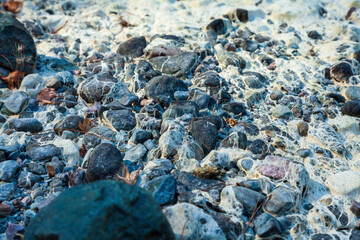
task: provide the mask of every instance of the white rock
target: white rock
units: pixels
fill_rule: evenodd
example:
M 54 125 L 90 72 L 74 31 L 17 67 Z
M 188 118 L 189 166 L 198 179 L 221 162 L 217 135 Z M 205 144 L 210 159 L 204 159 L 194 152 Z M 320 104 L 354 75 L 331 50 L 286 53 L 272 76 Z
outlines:
M 360 197 L 360 174 L 359 172 L 349 171 L 343 171 L 345 172 L 340 172 L 333 175 L 328 178 L 326 182 L 327 187 L 329 188 L 332 194 L 345 196 L 351 198 L 353 198 Z
M 144 145 L 140 144 L 137 144 L 137 145 L 130 149 L 126 151 L 125 155 L 123 160 L 128 160 L 135 163 L 141 161 L 145 154 L 146 154 L 147 150 Z
M 200 165 L 201 165 L 201 167 L 209 166 L 210 167 L 218 167 L 223 168 L 227 167 L 230 161 L 229 156 L 230 155 L 226 152 L 212 150 L 202 161 Z
M 175 235 L 175 239 L 190 240 L 203 240 L 208 239 L 225 240 L 226 238 L 223 232 L 214 219 L 210 215 L 206 213 L 201 209 L 191 204 L 187 203 L 178 203 L 178 204 L 165 208 L 163 211 L 169 222 L 173 230 Z
M 21 84 L 19 89 L 23 91 L 32 90 L 38 90 L 44 88 L 44 79 L 38 74 L 30 74 L 26 76 L 25 76 L 21 83 Z
M 182 144 L 184 137 L 184 135 L 178 131 L 176 130 L 169 130 L 164 133 L 161 136 L 159 140 L 159 146 L 161 149 L 162 154 L 162 158 L 168 158 L 174 156 L 177 152 L 178 149 Z
M 184 159 L 180 159 L 175 162 L 175 168 L 179 170 L 180 171 L 189 172 L 189 173 L 193 172 L 196 168 L 200 167 L 200 164 L 198 160 L 191 158 L 193 159 L 189 159 L 183 158 Z
M 57 139 L 54 141 L 54 145 L 63 149 L 62 153 L 63 157 L 66 161 L 66 166 L 70 167 L 79 166 L 80 166 L 80 161 L 81 159 L 79 151 L 79 146 L 75 144 L 72 140 L 68 139 Z

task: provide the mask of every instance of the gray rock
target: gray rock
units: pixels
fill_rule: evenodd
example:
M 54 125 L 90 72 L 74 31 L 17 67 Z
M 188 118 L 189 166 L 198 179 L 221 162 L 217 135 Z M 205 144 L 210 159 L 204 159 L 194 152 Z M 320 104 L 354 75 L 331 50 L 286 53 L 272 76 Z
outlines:
M 221 240 L 225 240 L 226 238 L 223 232 L 215 220 L 208 214 L 203 210 L 191 204 L 187 203 L 179 203 L 172 206 L 166 207 L 163 211 L 169 222 L 175 234 L 176 239 L 190 240 L 213 239 Z
M 265 84 L 266 79 L 264 76 L 259 73 L 255 72 L 244 72 L 242 75 L 245 83 L 249 88 L 258 89 L 264 87 L 264 82 Z
M 309 127 L 308 123 L 307 123 L 303 121 L 299 122 L 297 125 L 299 134 L 301 135 L 299 136 L 307 136 Z
M 190 100 L 194 102 L 198 105 L 199 109 L 203 109 L 208 107 L 210 100 L 210 96 L 206 93 L 200 90 L 196 89 L 190 92 Z
M 352 100 L 344 104 L 340 111 L 345 115 L 353 116 L 356 117 L 360 117 L 360 100 Z
M 183 78 L 188 78 L 193 72 L 197 66 L 198 64 L 198 60 L 197 62 L 198 57 L 195 53 L 191 52 L 183 52 L 174 56 L 164 57 L 162 56 L 153 58 L 149 61 L 152 66 L 163 73 L 173 75 L 174 77 Z
M 164 175 L 166 176 L 162 176 L 155 178 L 147 183 L 144 188 L 148 191 L 152 193 L 152 195 L 158 203 L 160 205 L 165 205 L 170 203 L 174 201 L 175 197 L 176 189 L 176 182 L 173 176 L 171 175 Z
M 113 179 L 116 173 L 122 176 L 123 168 L 123 157 L 120 151 L 117 147 L 109 143 L 102 143 L 96 147 L 91 153 L 87 168 L 86 175 L 86 180 L 89 182 L 105 179 Z
M 117 131 L 123 130 L 128 131 L 132 130 L 136 125 L 136 120 L 135 115 L 131 110 L 125 109 L 123 110 L 112 110 L 104 111 L 102 114 L 102 119 L 105 124 L 110 128 Z
M 43 126 L 42 125 L 37 119 L 33 118 L 25 118 L 15 119 L 16 118 L 9 120 L 9 128 L 17 131 L 34 133 L 39 132 L 43 130 Z
M 344 61 L 337 63 L 330 67 L 330 76 L 338 82 L 343 82 L 345 81 L 354 74 L 350 63 Z
M 87 103 L 102 102 L 110 102 L 114 99 L 119 99 L 125 95 L 130 93 L 125 84 L 113 77 L 107 73 L 100 73 L 95 75 L 80 83 L 78 90 L 80 97 L 84 99 Z
M 128 40 L 124 42 L 119 45 L 116 52 L 123 56 L 128 56 L 134 58 L 142 56 L 144 54 L 144 50 L 147 44 L 146 45 L 146 41 L 145 37 L 141 36 L 142 37 L 135 37 Z
M 258 50 L 259 44 L 257 41 L 249 39 L 246 39 L 244 43 L 244 49 L 249 52 L 254 52 L 257 48 Z
M 40 176 L 33 174 L 32 172 L 22 171 L 19 176 L 18 179 L 18 183 L 20 187 L 29 188 L 30 188 L 37 182 L 41 179 Z
M 286 106 L 280 104 L 276 106 L 271 109 L 271 112 L 274 117 L 279 118 L 283 118 L 287 119 L 288 118 L 292 115 L 292 111 Z
M 163 113 L 162 117 L 163 119 L 170 118 L 175 118 L 180 117 L 185 114 L 190 114 L 195 117 L 198 116 L 199 112 L 199 108 L 197 104 L 196 103 L 192 101 L 181 100 L 179 101 L 172 101 L 168 109 Z
M 30 103 L 30 98 L 27 93 L 26 93 L 22 91 L 18 91 L 13 93 L 3 102 L 6 108 L 6 109 L 15 114 L 19 114 L 20 113 L 28 107 Z
M 224 169 L 228 167 L 230 160 L 229 155 L 227 152 L 212 150 L 201 162 L 201 167 L 205 167 L 208 166 L 217 169 Z
M 0 48 L 0 53 L 2 56 L 6 56 L 7 59 L 0 57 L 0 66 L 5 68 L 11 71 L 17 70 L 26 74 L 26 75 L 31 73 L 35 70 L 37 53 L 36 52 L 36 47 L 34 41 L 29 32 L 25 29 L 24 25 L 17 20 L 14 16 L 8 13 L 0 13 L 0 46 L 4 46 Z
M 190 132 L 195 140 L 200 144 L 203 149 L 205 154 L 209 153 L 209 152 L 215 148 L 218 136 L 218 133 L 216 125 L 208 121 L 204 120 L 199 120 L 193 122 L 190 127 Z
M 0 162 L 0 180 L 3 181 L 11 181 L 15 176 L 19 170 L 20 169 L 20 165 L 15 161 L 11 160 L 7 160 L 9 161 Z
M 217 35 L 221 35 L 225 34 L 228 30 L 231 30 L 231 22 L 227 19 L 215 19 L 206 26 L 206 30 L 209 31 L 214 31 Z
M 94 148 L 98 145 L 103 142 L 106 142 L 110 140 L 107 140 L 100 137 L 104 137 L 110 139 L 116 139 L 116 132 L 113 131 L 106 127 L 102 126 L 98 127 L 95 127 L 89 130 L 84 136 L 84 145 L 85 145 L 87 149 Z M 91 135 L 94 134 L 98 136 Z
M 254 228 L 256 233 L 259 237 L 264 238 L 272 237 L 276 235 L 280 235 L 282 232 L 281 226 L 278 220 L 270 215 L 271 214 L 263 213 L 255 219 L 254 224 Z
M 158 99 L 164 97 L 169 99 L 169 102 L 174 99 L 174 93 L 177 91 L 188 91 L 188 87 L 187 86 L 182 80 L 175 78 L 167 76 L 159 76 L 151 79 L 147 84 L 145 88 L 145 93 L 147 97 L 155 100 L 158 101 Z
M 141 144 L 145 142 L 147 140 L 152 138 L 153 137 L 151 132 L 141 129 L 135 129 L 135 130 L 132 134 L 130 141 L 136 144 L 141 143 Z
M 25 237 L 26 240 L 33 240 L 41 238 L 50 239 L 48 238 L 64 239 L 91 240 L 100 239 L 104 240 L 123 239 L 156 240 L 174 240 L 174 234 L 166 218 L 154 199 L 147 193 L 143 190 L 137 187 L 113 181 L 100 181 L 92 183 L 76 186 L 66 190 L 62 193 L 46 207 L 40 211 L 30 223 L 26 230 Z M 78 221 L 80 216 L 83 221 Z
M 14 183 L 10 183 L 2 182 L 4 183 L 0 183 L 0 201 L 4 201 L 9 200 L 9 197 L 10 199 L 12 193 L 13 193 L 15 189 L 15 185 Z
M 246 113 L 246 108 L 244 104 L 239 102 L 230 102 L 221 106 L 222 109 L 229 112 L 236 114 L 234 115 L 242 114 Z
M 273 89 L 270 95 L 270 99 L 276 101 L 276 100 L 280 100 L 284 95 L 284 94 L 281 90 L 275 89 Z
M 69 115 L 62 119 L 55 124 L 54 127 L 54 131 L 59 135 L 61 135 L 64 130 L 66 130 L 71 131 L 72 129 L 75 130 L 81 130 L 79 127 L 79 123 L 81 123 L 85 120 L 84 119 L 82 116 L 76 115 Z
M 356 86 L 351 86 L 347 87 L 345 91 L 345 95 L 348 99 L 353 100 L 359 100 L 360 98 L 360 87 Z
M 225 51 L 221 45 L 222 44 L 217 44 L 216 46 L 215 44 L 216 55 L 217 59 L 222 65 L 226 67 L 230 65 L 237 67 L 240 69 L 242 69 L 246 67 L 246 61 L 236 53 Z
M 272 191 L 270 197 L 270 198 L 266 203 L 264 207 L 264 208 L 268 213 L 273 214 L 280 216 L 285 214 L 289 211 L 295 206 L 296 202 L 296 192 L 289 188 L 283 187 L 279 187 Z
M 183 144 L 183 140 L 185 136 L 180 132 L 176 130 L 169 130 L 164 133 L 163 133 L 159 139 L 159 146 L 161 150 L 162 156 L 162 157 L 167 158 L 173 157 L 177 152 L 179 147 Z
M 234 132 L 230 134 L 226 138 L 222 140 L 219 147 L 222 148 L 237 148 L 246 149 L 247 145 L 247 135 L 241 132 Z
M 35 90 L 39 90 L 44 87 L 44 80 L 39 74 L 35 73 L 34 74 L 30 74 L 24 77 L 22 81 L 19 89 L 27 92 Z
M 34 147 L 29 150 L 26 151 L 26 153 L 29 157 L 31 159 L 34 161 L 44 161 L 49 160 L 56 156 L 59 157 L 62 153 L 62 152 L 61 148 L 59 148 L 52 144 L 51 144 L 43 146 L 35 147 Z
M 237 9 L 229 11 L 226 15 L 230 20 L 234 22 L 238 20 L 241 22 L 247 22 L 249 18 L 248 13 L 249 12 L 245 9 L 237 8 Z
M 189 95 L 189 92 L 187 91 L 177 91 L 174 93 L 174 97 L 176 101 L 188 100 L 187 99 Z
M 254 154 L 262 154 L 266 152 L 267 152 L 268 148 L 266 143 L 263 140 L 259 139 L 255 139 L 257 140 L 252 141 L 247 148 L 248 150 Z
M 137 145 L 132 148 L 131 148 L 125 152 L 124 160 L 127 160 L 132 162 L 135 163 L 141 162 L 147 151 L 147 150 L 144 145 L 140 144 L 137 144 Z
M 309 135 L 311 136 L 320 142 L 325 146 L 327 146 L 330 150 L 339 154 L 343 154 L 346 152 L 346 148 L 344 146 L 342 136 L 330 125 L 326 123 L 320 123 L 312 127 L 309 131 Z
M 310 149 L 309 149 L 301 148 L 303 149 L 299 149 L 296 151 L 297 155 L 301 157 L 301 158 L 305 158 L 309 156 L 310 156 L 311 152 Z
M 153 160 L 148 162 L 144 168 L 143 171 L 150 180 L 164 175 L 170 174 L 171 170 L 174 169 L 174 166 L 172 162 L 168 159 L 155 159 Z
M 38 175 L 43 175 L 47 173 L 45 167 L 41 165 L 34 162 L 30 162 L 32 163 L 29 163 L 28 167 L 30 172 L 31 172 Z

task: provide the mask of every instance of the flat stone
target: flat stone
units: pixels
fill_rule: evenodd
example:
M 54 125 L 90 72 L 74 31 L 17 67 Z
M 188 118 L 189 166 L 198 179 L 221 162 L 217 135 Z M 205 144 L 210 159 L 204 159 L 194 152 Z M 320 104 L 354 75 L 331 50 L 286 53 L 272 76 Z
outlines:
M 141 36 L 142 37 L 135 37 L 128 40 L 124 42 L 119 45 L 116 52 L 123 56 L 128 56 L 134 58 L 142 56 L 145 53 L 143 52 L 147 44 L 146 45 L 146 41 L 145 37 Z
M 360 196 L 360 173 L 352 171 L 345 171 L 343 172 L 339 172 L 332 175 L 326 180 L 326 184 L 330 190 L 332 194 L 346 196 L 344 197 L 353 198 Z
M 15 176 L 19 170 L 20 169 L 20 165 L 15 161 L 11 160 L 6 160 L 8 161 L 0 162 L 0 180 L 3 181 L 11 181 Z
M 35 147 L 34 147 L 27 151 L 26 152 L 27 155 L 34 161 L 44 161 L 52 159 L 52 157 L 56 156 L 58 157 L 60 156 L 62 152 L 61 149 L 52 144 L 51 144 L 43 146 Z
M 9 128 L 21 132 L 27 132 L 34 133 L 39 132 L 43 130 L 43 126 L 42 125 L 37 119 L 33 118 L 21 118 L 19 119 L 11 119 L 9 122 Z
M 22 91 L 19 91 L 12 93 L 4 102 L 6 109 L 15 114 L 18 114 L 24 110 L 29 106 L 30 102 L 30 98 L 28 94 Z

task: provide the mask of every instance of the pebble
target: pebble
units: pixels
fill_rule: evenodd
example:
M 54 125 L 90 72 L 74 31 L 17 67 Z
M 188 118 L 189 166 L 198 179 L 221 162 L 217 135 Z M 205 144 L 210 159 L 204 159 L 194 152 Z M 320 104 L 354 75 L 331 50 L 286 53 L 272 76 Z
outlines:
M 212 123 L 208 121 L 204 120 L 197 120 L 199 121 L 194 121 L 191 125 L 191 127 L 190 132 L 194 139 L 199 143 L 203 150 L 206 155 L 208 153 L 215 148 L 217 140 L 218 134 L 218 132 L 216 127 L 217 126 Z
M 265 204 L 264 208 L 268 213 L 273 214 L 278 216 L 282 216 L 283 215 L 289 211 L 295 206 L 296 200 L 296 193 L 290 188 L 283 187 L 279 187 L 272 191 L 270 195 L 271 196 L 269 200 Z
M 116 52 L 123 56 L 127 56 L 129 57 L 136 58 L 141 56 L 144 54 L 144 50 L 147 45 L 145 37 L 141 36 L 142 37 L 135 37 L 128 40 L 124 42 L 119 45 Z
M 267 238 L 282 234 L 282 229 L 280 224 L 278 220 L 269 214 L 267 213 L 263 213 L 255 219 L 254 224 L 254 229 L 257 235 L 262 238 Z
M 4 104 L 7 110 L 8 110 L 14 114 L 18 114 L 25 110 L 29 105 L 30 103 L 30 98 L 26 92 L 21 91 L 17 91 L 12 94 L 5 100 Z
M 34 161 L 44 161 L 49 160 L 56 156 L 59 157 L 62 153 L 62 152 L 61 148 L 59 148 L 52 144 L 48 144 L 50 145 L 46 145 L 37 147 L 33 147 L 30 149 L 26 151 L 26 153 L 29 157 L 31 159 Z
M 9 128 L 12 129 L 13 129 L 19 132 L 27 132 L 34 133 L 39 132 L 43 130 L 43 126 L 42 125 L 37 119 L 33 118 L 21 118 L 19 119 L 13 119 L 9 120 Z
M 15 161 L 11 160 L 6 160 L 8 161 L 0 162 L 0 180 L 8 182 L 12 180 L 20 169 L 20 165 Z
M 241 132 L 234 132 L 230 134 L 226 138 L 222 140 L 219 147 L 222 148 L 237 148 L 246 149 L 247 145 L 247 135 Z
M 350 100 L 360 100 L 360 87 L 356 86 L 350 86 L 346 88 L 345 92 L 345 96 Z
M 353 72 L 350 63 L 344 61 L 334 64 L 330 69 L 330 76 L 338 82 L 343 82 L 353 75 Z
M 360 100 L 352 100 L 344 104 L 340 111 L 345 115 L 353 116 L 356 117 L 360 117 Z
M 112 110 L 104 111 L 102 114 L 102 119 L 105 124 L 111 129 L 115 131 L 126 130 L 124 131 L 129 131 L 133 129 L 136 125 L 136 121 L 135 114 L 130 110 L 127 109 L 123 110 Z
M 277 106 L 271 109 L 271 112 L 274 117 L 279 118 L 283 118 L 287 119 L 288 118 L 292 115 L 292 111 L 286 106 L 282 105 L 277 105 Z
M 152 195 L 159 204 L 160 205 L 164 205 L 169 204 L 175 200 L 176 187 L 176 183 L 174 177 L 171 175 L 165 175 L 153 179 L 146 184 L 145 189 L 152 193 Z

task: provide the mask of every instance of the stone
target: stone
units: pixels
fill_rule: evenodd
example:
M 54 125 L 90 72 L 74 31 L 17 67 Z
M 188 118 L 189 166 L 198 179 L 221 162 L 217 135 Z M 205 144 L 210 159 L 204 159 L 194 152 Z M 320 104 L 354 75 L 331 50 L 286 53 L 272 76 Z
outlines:
M 93 150 L 90 156 L 87 168 L 86 175 L 86 180 L 89 182 L 105 179 L 114 179 L 116 172 L 121 176 L 124 168 L 123 165 L 123 157 L 120 151 L 117 147 L 109 143 L 101 143 Z
M 265 204 L 264 208 L 268 213 L 273 214 L 279 216 L 281 216 L 285 214 L 291 210 L 295 205 L 296 201 L 296 194 L 291 188 L 283 187 L 279 187 L 275 189 L 275 190 L 271 192 L 269 200 Z
M 317 233 L 310 236 L 312 237 L 309 239 L 314 240 L 331 240 L 335 239 L 329 234 L 323 233 Z M 351 238 L 351 237 L 349 238 L 352 240 L 354 239 L 352 239 Z
M 212 30 L 213 31 L 218 35 L 222 35 L 226 33 L 227 31 L 231 29 L 231 22 L 227 19 L 215 19 L 206 26 L 206 30 L 208 31 Z
M 123 130 L 128 131 L 132 130 L 136 125 L 136 120 L 135 115 L 132 111 L 128 109 L 123 109 L 125 110 L 112 110 L 104 111 L 102 114 L 102 120 L 104 123 L 106 125 L 111 129 L 114 131 L 119 131 Z
M 46 174 L 46 169 L 41 165 L 34 162 L 30 162 L 32 163 L 29 163 L 28 167 L 30 172 L 31 172 L 38 175 L 42 175 Z
M 264 141 L 260 139 L 257 139 L 253 141 L 248 145 L 247 149 L 254 154 L 265 154 L 263 153 L 267 152 L 268 148 L 267 144 Z
M 354 74 L 351 66 L 350 63 L 344 61 L 337 63 L 330 67 L 330 75 L 335 81 L 339 82 L 343 82 L 345 81 Z
M 170 103 L 174 98 L 174 93 L 177 91 L 188 91 L 188 88 L 186 84 L 181 80 L 176 78 L 163 75 L 162 76 L 158 76 L 151 79 L 146 85 L 145 89 L 145 93 L 148 98 L 153 99 L 158 102 L 160 98 L 168 98 Z
M 160 71 L 165 74 L 170 74 L 174 77 L 181 78 L 187 78 L 191 76 L 198 64 L 198 57 L 195 53 L 191 52 L 183 52 L 176 55 L 172 56 L 165 57 L 165 56 L 156 57 L 149 60 L 149 61 L 153 68 L 154 68 Z
M 6 204 L 0 203 L 0 217 L 4 218 L 10 215 L 12 210 L 10 205 Z
M 224 16 L 227 17 L 232 21 L 234 22 L 238 20 L 245 23 L 249 20 L 248 11 L 245 9 L 238 8 L 230 11 Z
M 266 76 L 265 78 L 262 74 L 255 72 L 245 72 L 241 75 L 243 76 L 243 80 L 248 87 L 254 89 L 258 89 L 264 87 L 264 84 L 266 80 Z
M 225 240 L 226 238 L 223 232 L 215 220 L 208 214 L 203 210 L 191 204 L 187 203 L 178 203 L 172 206 L 166 207 L 163 211 L 169 222 L 174 232 L 176 239 L 191 240 L 210 239 Z
M 159 141 L 159 146 L 161 150 L 162 156 L 164 158 L 169 158 L 175 156 L 179 147 L 183 144 L 184 134 L 176 130 L 168 130 L 160 136 Z
M 29 105 L 30 103 L 30 99 L 29 95 L 25 92 L 21 91 L 19 91 L 12 93 L 4 102 L 4 104 L 7 110 L 8 110 L 14 114 L 18 114 L 25 110 Z
M 247 145 L 247 135 L 241 132 L 234 132 L 230 134 L 226 138 L 222 140 L 219 147 L 222 148 L 235 148 L 246 149 Z
M 204 92 L 200 90 L 196 89 L 195 90 L 190 92 L 190 100 L 194 102 L 198 105 L 199 109 L 203 109 L 208 107 L 210 100 L 210 96 Z
M 65 160 L 66 164 L 66 166 L 71 167 L 79 167 L 81 162 L 81 157 L 79 152 L 80 148 L 75 142 L 69 139 L 62 139 L 58 138 L 53 141 L 54 145 L 62 149 L 62 159 Z
M 0 53 L 2 56 L 6 56 L 6 58 L 0 58 L 0 66 L 7 69 L 11 71 L 17 70 L 25 73 L 25 75 L 32 73 L 35 70 L 37 53 L 35 44 L 31 34 L 27 31 L 22 23 L 18 21 L 15 17 L 10 14 L 2 12 L 0 15 L 0 46 L 2 46 L 0 49 Z
M 322 39 L 322 38 L 321 34 L 316 31 L 309 31 L 308 33 L 308 37 L 312 39 Z
M 244 49 L 249 52 L 253 52 L 258 49 L 259 45 L 259 43 L 257 41 L 249 39 L 246 39 L 244 43 Z
M 284 96 L 284 94 L 281 90 L 275 89 L 273 89 L 270 95 L 270 99 L 274 101 L 279 100 Z
M 28 189 L 30 188 L 37 182 L 41 179 L 41 177 L 31 172 L 26 171 L 22 171 L 19 176 L 18 179 L 18 183 L 20 187 L 23 187 Z
M 115 99 L 119 99 L 125 95 L 130 93 L 126 85 L 114 77 L 107 73 L 100 73 L 95 75 L 80 83 L 78 89 L 79 96 L 83 99 L 88 103 L 103 102 L 107 103 L 112 101 Z
M 211 167 L 217 169 L 222 168 L 220 169 L 224 169 L 228 167 L 230 160 L 229 155 L 227 152 L 212 150 L 201 162 L 200 166 L 203 167 Z
M 19 90 L 28 92 L 32 90 L 39 90 L 43 88 L 44 86 L 44 80 L 40 75 L 36 73 L 37 74 L 30 74 L 24 77 L 21 83 Z
M 225 51 L 221 45 L 222 44 L 216 44 L 215 47 L 217 60 L 225 67 L 229 66 L 230 65 L 237 67 L 240 69 L 242 69 L 246 67 L 246 61 L 236 53 Z
M 152 179 L 151 181 L 147 182 L 144 188 L 148 191 L 152 193 L 152 195 L 159 205 L 165 205 L 170 203 L 174 201 L 175 200 L 176 186 L 176 182 L 173 176 L 171 175 L 165 175 Z
M 286 106 L 280 104 L 276 106 L 271 109 L 271 112 L 274 117 L 279 118 L 283 118 L 287 119 L 288 118 L 292 115 L 292 111 Z
M 168 118 L 176 118 L 181 116 L 185 114 L 190 114 L 195 117 L 198 116 L 199 112 L 199 108 L 197 104 L 196 103 L 192 101 L 181 100 L 179 101 L 172 101 L 168 109 L 164 112 L 162 117 L 163 119 Z
M 128 40 L 124 42 L 119 45 L 116 52 L 123 56 L 127 56 L 132 58 L 136 58 L 141 56 L 144 54 L 144 50 L 147 45 L 146 40 L 144 36 L 140 36 L 142 37 L 135 37 Z
M 137 145 L 131 148 L 125 152 L 124 160 L 127 160 L 132 162 L 135 163 L 141 162 L 143 158 L 147 152 L 147 150 L 144 145 L 140 144 L 137 144 Z
M 360 117 L 360 100 L 352 100 L 344 104 L 340 111 L 345 115 L 347 115 L 355 117 Z
M 39 132 L 43 130 L 43 127 L 41 123 L 37 119 L 33 118 L 25 118 L 15 119 L 15 118 L 9 120 L 9 128 L 12 129 L 13 129 L 19 132 L 27 132 L 34 133 Z
M 20 169 L 20 165 L 15 161 L 11 160 L 6 160 L 8 161 L 0 162 L 0 180 L 8 182 L 12 180 Z
M 263 213 L 255 219 L 254 224 L 254 229 L 256 233 L 259 237 L 264 238 L 272 237 L 277 235 L 281 235 L 283 231 L 282 232 L 281 226 L 278 220 L 269 214 L 267 213 Z
M 140 188 L 114 181 L 106 181 L 99 181 L 88 184 L 75 186 L 64 191 L 48 205 L 39 212 L 26 228 L 25 235 L 25 240 L 33 240 L 41 238 L 92 240 L 97 239 L 110 240 L 114 239 L 165 240 L 174 240 L 174 234 L 169 223 L 154 199 L 150 195 Z M 76 221 L 80 217 L 83 221 Z M 73 200 L 78 198 L 78 202 Z
M 171 170 L 174 169 L 174 166 L 172 162 L 168 159 L 155 159 L 153 160 L 148 162 L 145 167 L 144 166 L 143 172 L 150 180 L 164 175 L 170 174 Z
M 141 144 L 150 139 L 153 137 L 151 132 L 141 129 L 135 129 L 135 130 L 132 134 L 130 141 L 136 144 L 141 143 Z
M 59 160 L 54 159 L 50 162 L 46 163 L 47 172 L 49 176 L 52 175 L 54 176 L 59 173 L 62 173 L 65 165 L 64 164 L 63 162 Z
M 193 137 L 201 146 L 202 147 L 205 154 L 209 153 L 209 152 L 215 148 L 218 136 L 218 133 L 216 125 L 208 121 L 204 120 L 199 120 L 193 122 L 190 127 L 190 132 Z
M 301 137 L 302 136 L 307 136 L 309 127 L 308 123 L 304 122 L 305 121 L 300 121 L 297 125 L 298 131 Z
M 40 147 L 34 147 L 26 151 L 26 153 L 29 157 L 31 159 L 34 161 L 44 161 L 49 160 L 56 156 L 57 157 L 59 157 L 62 153 L 62 152 L 61 148 L 59 148 L 52 144 L 48 144 L 50 145 L 38 146 Z
M 345 95 L 348 99 L 353 100 L 360 100 L 360 87 L 356 86 L 350 86 L 348 87 L 347 87 L 345 91 Z
M 55 124 L 54 127 L 54 131 L 59 135 L 61 135 L 64 130 L 68 130 L 71 131 L 71 129 L 78 130 L 80 131 L 79 123 L 83 123 L 84 119 L 82 116 L 76 115 L 69 115 L 62 119 Z
M 15 184 L 13 183 L 2 182 L 4 183 L 0 183 L 0 201 L 4 201 L 9 200 L 9 199 L 14 191 L 15 191 Z
M 244 104 L 239 102 L 230 102 L 221 106 L 222 109 L 229 112 L 236 114 L 234 115 L 242 114 L 246 113 L 246 108 Z
M 103 142 L 106 142 L 109 141 L 100 137 L 104 137 L 110 139 L 116 139 L 116 132 L 115 132 L 108 128 L 104 126 L 99 126 L 101 127 L 95 127 L 90 129 L 84 136 L 84 145 L 85 145 L 87 149 L 94 148 L 98 145 Z M 98 136 L 91 135 L 94 134 Z
M 336 195 L 340 195 L 344 196 L 348 198 L 355 198 L 359 196 L 360 196 L 360 173 L 349 170 L 347 171 L 340 172 L 330 175 L 326 181 L 326 185 L 330 190 L 332 194 Z
M 305 158 L 309 156 L 310 156 L 311 152 L 310 149 L 309 149 L 301 148 L 303 149 L 299 149 L 296 151 L 297 155 L 301 157 L 301 158 Z

